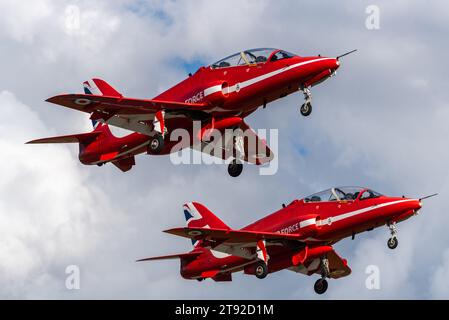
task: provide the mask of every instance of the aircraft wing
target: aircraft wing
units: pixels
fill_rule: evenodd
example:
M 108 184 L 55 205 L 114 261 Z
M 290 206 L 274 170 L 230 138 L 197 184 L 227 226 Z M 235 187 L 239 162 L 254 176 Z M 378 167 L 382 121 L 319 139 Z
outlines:
M 155 113 L 161 110 L 166 111 L 166 119 L 173 117 L 185 117 L 191 114 L 197 114 L 202 111 L 206 111 L 211 107 L 207 104 L 187 103 L 168 101 L 137 99 L 129 98 L 118 96 L 111 96 L 84 94 L 66 94 L 57 96 L 47 99 L 48 102 L 91 114 L 91 120 L 103 120 L 107 123 L 114 126 L 148 135 L 152 135 L 152 131 L 148 123 L 153 122 Z
M 203 228 L 190 228 L 186 227 L 184 228 L 177 228 L 164 231 L 164 232 L 178 236 L 188 238 L 195 240 L 202 240 L 215 241 L 221 244 L 246 243 L 256 243 L 260 240 L 269 240 L 273 241 L 280 240 L 299 240 L 300 239 L 298 235 L 256 231 L 234 230 Z
M 261 165 L 269 162 L 274 159 L 274 154 L 267 145 L 266 141 L 258 136 L 254 130 L 243 121 L 242 121 L 238 128 L 244 133 L 243 140 L 242 150 L 238 150 L 234 142 L 234 138 L 231 134 L 230 136 L 222 135 L 222 138 L 216 141 L 209 142 L 202 142 L 201 151 L 212 156 L 217 156 L 227 161 L 230 158 L 234 158 L 238 155 L 241 155 L 240 159 L 252 164 Z M 221 152 L 215 152 L 216 148 Z
M 93 95 L 87 94 L 67 94 L 63 95 L 59 95 L 48 99 L 45 101 L 80 111 L 90 113 L 97 111 L 97 112 L 121 116 L 155 113 L 163 109 L 169 111 L 190 110 L 201 111 L 209 108 L 207 104 L 186 103 L 154 100 L 149 100 L 120 97 Z

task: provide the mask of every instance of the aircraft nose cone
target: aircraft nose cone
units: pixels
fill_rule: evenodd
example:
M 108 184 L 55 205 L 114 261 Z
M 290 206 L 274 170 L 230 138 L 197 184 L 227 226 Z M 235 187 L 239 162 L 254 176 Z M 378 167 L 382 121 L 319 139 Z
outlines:
M 417 200 L 417 205 L 418 209 L 417 207 L 418 210 L 422 208 L 422 201 L 421 200 Z
M 418 212 L 422 207 L 422 201 L 420 199 L 416 199 L 412 202 L 411 206 L 413 211 Z
M 341 63 L 339 59 L 335 59 L 334 63 L 335 65 L 334 70 L 335 68 L 335 70 L 339 68 Z

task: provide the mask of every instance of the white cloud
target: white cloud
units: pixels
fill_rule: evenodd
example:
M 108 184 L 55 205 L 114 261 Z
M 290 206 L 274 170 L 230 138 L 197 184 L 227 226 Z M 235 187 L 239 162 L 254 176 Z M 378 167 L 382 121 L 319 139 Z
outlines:
M 0 10 L 3 14 L 3 18 L 0 22 L 0 34 L 4 33 L 8 36 L 17 41 L 31 44 L 38 33 L 44 31 L 40 27 L 47 19 L 51 19 L 51 16 L 54 14 L 50 0 L 41 0 L 29 2 L 20 2 L 9 0 L 2 0 L 0 3 Z
M 95 186 L 89 186 L 87 173 L 73 164 L 73 158 L 66 146 L 51 146 L 37 147 L 23 144 L 30 138 L 52 134 L 42 123 L 36 113 L 27 106 L 18 101 L 12 93 L 4 91 L 0 93 L 0 102 L 3 116 L 10 121 L 0 123 L 0 146 L 2 153 L 0 164 L 2 171 L 0 182 L 0 264 L 0 281 L 2 288 L 0 295 L 4 297 L 24 297 L 34 284 L 43 289 L 48 281 L 56 281 L 52 269 L 60 265 L 62 275 L 66 266 L 60 263 L 85 254 L 96 242 L 96 238 L 91 235 L 101 231 L 102 214 L 108 207 L 104 205 L 104 196 Z

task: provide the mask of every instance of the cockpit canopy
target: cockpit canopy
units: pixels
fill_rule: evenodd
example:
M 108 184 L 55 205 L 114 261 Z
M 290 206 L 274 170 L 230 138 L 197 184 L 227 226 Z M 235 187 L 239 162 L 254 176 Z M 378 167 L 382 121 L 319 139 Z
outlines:
M 285 51 L 272 48 L 261 48 L 257 49 L 253 49 L 240 52 L 227 57 L 212 64 L 211 68 L 215 69 L 220 68 L 224 68 L 236 66 L 253 65 L 267 62 L 269 58 L 272 61 L 276 61 L 291 58 L 295 56 L 294 54 Z
M 341 201 L 350 201 L 355 200 L 358 198 L 361 200 L 376 198 L 383 196 L 379 193 L 369 189 L 361 187 L 336 187 L 316 193 L 304 198 L 304 202 L 318 202 Z

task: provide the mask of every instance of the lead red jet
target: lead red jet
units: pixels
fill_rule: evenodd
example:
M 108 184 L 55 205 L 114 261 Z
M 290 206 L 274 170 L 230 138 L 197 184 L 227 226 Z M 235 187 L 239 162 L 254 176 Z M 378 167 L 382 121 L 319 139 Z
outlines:
M 240 52 L 223 59 L 206 67 L 202 67 L 193 75 L 153 99 L 137 99 L 125 97 L 102 79 L 93 79 L 84 83 L 85 94 L 66 94 L 53 97 L 47 100 L 51 103 L 88 113 L 95 126 L 94 132 L 41 139 L 27 142 L 31 144 L 48 143 L 79 143 L 79 159 L 83 164 L 100 166 L 110 162 L 126 173 L 135 165 L 135 156 L 142 153 L 168 155 L 179 141 L 170 141 L 169 133 L 178 128 L 186 129 L 192 138 L 183 148 L 198 146 L 202 152 L 208 144 L 231 152 L 222 152 L 221 157 L 229 162 L 228 172 L 233 177 L 239 176 L 243 169 L 242 161 L 258 165 L 271 161 L 274 155 L 264 141 L 255 134 L 243 120 L 257 109 L 299 90 L 303 92 L 305 100 L 300 109 L 302 116 L 309 116 L 312 111 L 310 88 L 322 82 L 335 74 L 340 65 L 340 57 L 332 58 L 318 56 L 302 57 L 279 49 L 254 49 Z M 227 129 L 238 129 L 249 133 L 257 142 L 256 146 L 248 144 L 248 139 L 239 139 L 238 136 L 228 140 L 212 141 L 208 140 L 209 133 L 215 129 L 221 132 Z M 115 137 L 109 129 L 108 124 L 133 131 L 133 133 L 121 138 Z M 200 127 L 195 133 L 192 125 L 195 120 L 200 122 Z
M 354 239 L 355 235 L 387 224 L 391 234 L 387 244 L 390 249 L 395 249 L 398 244 L 396 224 L 417 214 L 422 206 L 422 200 L 431 196 L 419 199 L 411 199 L 403 197 L 387 197 L 367 188 L 353 187 L 336 187 L 312 195 L 300 200 L 296 200 L 274 213 L 239 230 L 232 229 L 223 222 L 204 206 L 198 203 L 189 203 L 184 205 L 184 213 L 188 227 L 165 230 L 170 234 L 191 239 L 194 247 L 191 252 L 180 254 L 143 259 L 137 261 L 146 261 L 166 259 L 180 259 L 181 264 L 180 273 L 184 279 L 195 279 L 201 281 L 208 278 L 218 281 L 232 281 L 232 273 L 242 271 L 246 274 L 253 275 L 261 279 L 265 278 L 268 274 L 285 269 L 310 276 L 317 273 L 320 277 L 313 286 L 316 293 L 323 294 L 328 288 L 327 278 L 336 279 L 350 275 L 351 271 L 346 260 L 341 258 L 334 250 L 333 245 L 344 238 L 350 237 Z

